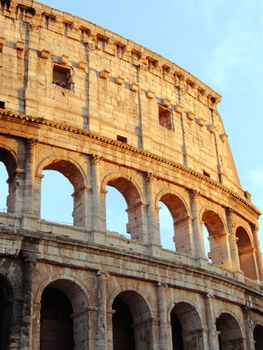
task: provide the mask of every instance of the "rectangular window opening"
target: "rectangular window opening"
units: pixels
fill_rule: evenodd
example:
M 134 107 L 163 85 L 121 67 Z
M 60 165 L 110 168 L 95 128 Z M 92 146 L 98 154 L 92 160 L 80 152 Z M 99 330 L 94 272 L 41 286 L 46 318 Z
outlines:
M 127 138 L 123 136 L 119 135 L 117 135 L 117 140 L 124 143 L 127 143 Z
M 171 111 L 168 109 L 161 106 L 159 106 L 159 124 L 169 130 L 172 130 L 172 118 Z
M 0 107 L 1 109 L 5 109 L 5 102 L 4 101 L 0 101 Z
M 203 175 L 210 178 L 210 174 L 204 170 L 203 171 Z
M 52 82 L 54 86 L 55 85 L 72 91 L 73 87 L 71 72 L 70 68 L 65 67 L 57 65 L 54 65 L 53 68 L 53 78 Z

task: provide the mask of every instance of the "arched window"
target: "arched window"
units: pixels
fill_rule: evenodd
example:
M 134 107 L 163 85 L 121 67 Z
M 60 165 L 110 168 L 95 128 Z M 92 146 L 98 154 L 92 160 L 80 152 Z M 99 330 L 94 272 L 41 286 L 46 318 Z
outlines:
M 118 190 L 111 186 L 107 186 L 106 207 L 106 220 L 107 230 L 117 232 L 129 238 L 131 237 L 127 230 L 128 217 L 127 212 L 127 204 L 122 194 Z
M 17 200 L 16 195 L 17 191 L 16 174 L 16 167 L 17 169 L 16 161 L 11 152 L 5 149 L 0 147 L 0 210 L 11 212 L 15 212 L 17 204 Z
M 239 257 L 240 265 L 241 270 L 244 272 L 245 276 L 251 279 L 257 279 L 257 275 L 255 263 L 254 252 L 250 239 L 247 232 L 246 231 L 243 227 L 238 227 L 236 231 L 237 243 Z
M 256 325 L 254 329 L 253 335 L 255 344 L 255 350 L 262 350 L 263 348 L 263 326 L 259 325 Z
M 88 305 L 86 297 L 82 289 L 74 282 L 64 279 L 58 279 L 47 286 L 43 291 L 41 299 L 40 322 L 40 347 L 33 338 L 33 347 L 42 350 L 68 350 L 88 348 L 89 330 L 88 310 Z
M 43 293 L 41 303 L 41 331 L 40 350 L 73 350 L 73 322 L 71 316 L 73 312 L 72 306 L 70 302 L 63 292 L 57 289 L 53 288 L 46 288 Z
M 209 233 L 205 224 L 203 224 L 202 227 L 203 236 L 204 240 L 204 245 L 206 258 L 207 258 L 209 263 L 212 263 L 210 250 L 210 246 Z
M 118 350 L 153 349 L 152 317 L 149 308 L 145 300 L 137 293 L 133 291 L 123 291 L 114 300 L 112 306 L 114 312 L 112 320 L 113 338 L 113 350 Z
M 41 187 L 41 218 L 50 221 L 68 224 L 73 224 L 73 203 L 72 194 L 74 191 L 73 187 L 66 177 L 57 171 L 47 170 L 43 171 L 44 176 L 42 180 Z
M 244 350 L 244 346 L 242 334 L 239 326 L 237 322 L 233 316 L 227 313 L 223 313 L 217 318 L 216 323 L 216 327 L 218 332 L 218 336 L 219 348 L 221 350 L 235 349 Z
M 161 243 L 169 241 L 169 248 L 173 246 L 176 251 L 186 253 L 191 253 L 191 242 L 189 224 L 190 226 L 188 212 L 185 205 L 181 199 L 177 196 L 173 194 L 168 193 L 161 196 L 160 201 L 160 211 L 159 218 L 161 238 Z M 164 215 L 162 218 L 162 211 L 163 210 Z M 168 230 L 166 229 L 168 226 Z
M 208 237 L 210 245 L 210 252 L 208 258 L 211 259 L 212 263 L 226 267 L 229 267 L 230 263 L 230 260 L 227 240 L 227 236 L 225 230 L 224 225 L 219 215 L 214 212 L 210 210 L 206 210 L 203 214 L 202 221 L 206 229 L 204 233 L 203 231 L 203 236 L 207 235 L 208 232 Z
M 9 349 L 10 341 L 10 330 L 12 315 L 12 291 L 10 286 L 6 278 L 1 275 L 0 276 L 0 350 L 4 350 Z
M 121 299 L 117 297 L 114 301 L 113 306 L 114 313 L 113 318 L 113 338 L 114 350 L 123 350 L 121 349 L 130 350 L 135 350 L 135 342 L 133 324 L 133 318 L 131 313 L 127 305 Z
M 197 312 L 193 306 L 187 303 L 183 302 L 178 302 L 173 308 L 171 312 L 170 318 L 172 334 L 172 338 L 173 350 L 182 350 L 195 349 L 200 350 L 204 348 L 203 338 L 202 333 L 202 327 L 201 320 Z
M 2 212 L 6 212 L 7 210 L 7 206 L 8 188 L 8 182 L 7 184 L 8 178 L 8 174 L 5 166 L 3 162 L 0 162 L 0 190 L 1 188 L 0 195 L 0 211 Z
M 42 180 L 41 201 L 41 215 L 46 215 L 49 213 L 49 219 L 59 222 L 72 223 L 71 214 L 73 217 L 73 224 L 77 226 L 85 226 L 85 194 L 84 187 L 85 189 L 84 177 L 77 166 L 72 163 L 72 162 L 64 160 L 55 160 L 44 167 L 43 171 L 45 175 L 47 174 L 47 185 L 45 182 L 45 176 Z M 49 208 L 53 206 L 54 213 L 50 213 Z M 49 192 L 50 196 L 47 196 L 47 192 Z M 72 204 L 72 196 L 73 197 L 73 206 Z M 46 171 L 53 171 L 51 173 Z M 72 212 L 72 205 L 74 210 Z
M 126 211 L 128 215 L 128 223 L 126 227 L 127 236 L 130 235 L 130 238 L 136 240 L 143 240 L 143 211 L 144 209 L 141 202 L 141 197 L 139 192 L 137 188 L 133 183 L 133 182 L 123 177 L 118 177 L 112 179 L 108 181 L 107 185 L 114 188 L 122 195 L 126 202 Z M 125 204 L 124 206 L 123 201 L 119 207 L 122 212 L 117 215 L 114 219 L 117 225 L 121 221 L 123 226 L 126 218 L 124 211 Z M 110 199 L 106 198 L 107 208 L 116 212 L 116 208 L 113 208 L 114 204 Z M 107 222 L 105 226 L 109 227 L 109 223 L 108 221 L 113 220 L 107 212 L 106 214 Z M 112 191 L 111 191 L 106 195 L 107 197 L 109 193 L 109 198 L 111 197 Z M 123 218 L 119 221 L 119 216 Z
M 173 219 L 170 212 L 168 208 L 164 203 L 160 201 L 159 204 L 159 219 L 160 235 L 160 239 L 162 247 L 168 249 L 172 250 L 176 250 L 176 248 L 174 240 L 174 230 Z

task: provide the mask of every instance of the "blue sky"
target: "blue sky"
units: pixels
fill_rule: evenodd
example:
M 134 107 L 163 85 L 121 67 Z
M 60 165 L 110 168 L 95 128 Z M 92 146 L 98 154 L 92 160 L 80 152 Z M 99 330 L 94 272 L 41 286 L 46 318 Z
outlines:
M 223 98 L 219 108 L 229 139 L 230 144 L 243 188 L 252 193 L 252 200 L 258 207 L 263 209 L 263 158 L 261 154 L 263 147 L 263 124 L 261 108 L 263 97 L 263 0 L 184 0 L 135 0 L 131 1 L 119 0 L 103 0 L 97 1 L 73 0 L 44 0 L 45 4 L 91 21 L 138 43 L 166 57 L 189 71 L 216 91 L 221 94 Z M 260 238 L 263 242 L 262 227 L 260 233 Z

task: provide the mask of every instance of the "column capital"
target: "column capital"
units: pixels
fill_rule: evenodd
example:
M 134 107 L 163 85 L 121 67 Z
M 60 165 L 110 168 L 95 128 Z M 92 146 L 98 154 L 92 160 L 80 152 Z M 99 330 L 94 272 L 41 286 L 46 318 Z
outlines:
M 200 191 L 193 189 L 189 189 L 189 192 L 192 198 L 195 199 L 200 196 Z
M 257 223 L 252 223 L 251 225 L 252 233 L 255 234 L 256 232 L 256 235 L 259 229 L 259 224 Z
M 145 173 L 145 178 L 147 182 L 152 182 L 153 181 L 155 177 L 152 172 L 145 172 L 144 175 Z
M 98 165 L 103 159 L 101 156 L 95 155 L 91 155 L 91 161 L 92 165 Z

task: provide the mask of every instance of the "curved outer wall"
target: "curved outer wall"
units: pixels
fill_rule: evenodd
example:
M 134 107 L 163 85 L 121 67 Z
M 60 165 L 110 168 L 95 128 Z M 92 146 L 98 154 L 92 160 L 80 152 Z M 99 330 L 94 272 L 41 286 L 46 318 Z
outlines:
M 173 332 L 170 318 L 175 314 L 181 323 L 184 349 L 255 349 L 255 339 L 261 339 L 253 330 L 263 327 L 263 304 L 261 284 L 263 279 L 262 255 L 259 248 L 257 219 L 261 212 L 251 203 L 249 193 L 242 190 L 228 143 L 228 138 L 217 110 L 220 96 L 188 72 L 153 52 L 91 23 L 32 1 L 1 1 L 0 18 L 0 159 L 6 167 L 9 177 L 9 194 L 7 200 L 7 213 L 0 213 L 0 349 L 44 349 L 41 338 L 43 313 L 42 296 L 46 287 L 61 291 L 71 303 L 73 325 L 74 349 L 115 349 L 116 335 L 113 306 L 125 304 L 132 314 L 135 349 L 173 350 Z M 72 227 L 40 220 L 41 180 L 45 169 L 60 171 L 74 186 L 74 223 Z M 125 197 L 129 221 L 127 226 L 131 239 L 106 230 L 105 203 L 107 185 L 115 187 Z M 176 252 L 163 249 L 160 242 L 158 201 L 166 203 L 174 221 Z M 211 261 L 205 257 L 203 225 L 209 232 Z

